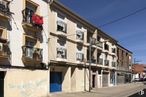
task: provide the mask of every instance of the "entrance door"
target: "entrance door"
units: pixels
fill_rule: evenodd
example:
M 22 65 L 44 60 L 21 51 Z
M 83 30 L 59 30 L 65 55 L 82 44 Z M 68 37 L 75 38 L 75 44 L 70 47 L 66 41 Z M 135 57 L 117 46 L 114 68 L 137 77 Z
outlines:
M 95 80 L 96 75 L 92 75 L 92 88 L 95 88 L 95 84 L 96 80 L 95 82 L 96 78 Z
M 4 97 L 4 82 L 5 72 L 0 72 L 0 97 Z
M 107 72 L 103 72 L 102 79 L 103 85 L 102 83 L 103 87 L 107 87 L 108 85 L 108 73 Z
M 50 72 L 50 92 L 57 92 L 62 91 L 62 72 Z

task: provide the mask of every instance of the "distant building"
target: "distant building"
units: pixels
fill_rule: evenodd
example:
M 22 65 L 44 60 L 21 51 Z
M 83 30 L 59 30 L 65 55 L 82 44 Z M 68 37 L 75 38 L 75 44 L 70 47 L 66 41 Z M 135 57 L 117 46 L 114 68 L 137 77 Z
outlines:
M 142 79 L 146 77 L 146 73 L 145 75 L 146 69 L 146 65 L 144 64 L 133 64 L 132 66 L 133 80 L 140 79 Z

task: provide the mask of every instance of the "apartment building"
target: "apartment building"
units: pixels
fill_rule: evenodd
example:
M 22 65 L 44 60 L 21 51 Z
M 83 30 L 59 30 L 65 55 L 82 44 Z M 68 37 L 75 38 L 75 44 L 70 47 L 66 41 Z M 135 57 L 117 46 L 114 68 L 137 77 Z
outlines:
M 46 69 L 46 64 L 48 64 L 48 42 L 47 44 L 48 38 L 48 13 L 46 13 L 48 10 L 48 3 L 42 0 L 0 0 L 0 54 L 0 97 L 36 97 L 40 96 L 47 95 L 48 87 L 47 85 L 48 81 L 48 72 Z
M 128 50 L 120 45 L 117 45 L 117 54 L 118 58 L 117 63 L 117 84 L 121 84 L 129 82 L 131 82 L 132 72 L 131 73 L 132 69 L 131 71 L 132 65 L 132 52 Z
M 49 66 L 50 72 L 50 92 L 56 92 L 60 91 L 65 92 L 73 92 L 80 91 L 89 90 L 89 77 L 91 77 L 91 83 L 90 81 L 91 87 L 92 88 L 98 88 L 116 85 L 116 65 L 117 61 L 116 48 L 117 41 L 99 29 L 68 9 L 66 7 L 55 0 L 50 4 L 49 19 L 49 31 L 50 35 L 49 40 L 49 58 L 50 62 Z M 90 61 L 89 52 L 91 52 L 91 76 L 89 76 L 89 63 Z M 89 47 L 92 43 L 91 50 L 89 50 Z M 92 42 L 90 44 L 90 39 Z M 55 82 L 59 84 L 54 84 Z
M 118 79 L 123 78 L 118 75 L 122 72 L 130 74 L 127 70 L 123 69 L 117 69 L 118 65 L 117 60 L 127 60 L 129 64 L 131 62 L 126 59 L 119 59 L 121 58 L 127 58 L 124 55 L 119 54 L 119 50 L 127 51 L 130 56 L 128 57 L 130 60 L 132 53 L 127 50 L 119 45 L 117 46 L 117 40 L 116 40 L 107 34 L 73 12 L 66 7 L 55 0 L 50 0 L 50 2 L 46 2 L 49 0 L 14 0 L 10 1 L 6 0 L 0 0 L 0 65 L 0 92 L 3 97 L 36 97 L 45 96 L 51 93 L 56 92 L 70 92 L 87 91 L 91 88 L 100 88 L 104 87 L 113 86 L 117 84 Z M 90 71 L 90 66 L 91 68 L 91 74 Z

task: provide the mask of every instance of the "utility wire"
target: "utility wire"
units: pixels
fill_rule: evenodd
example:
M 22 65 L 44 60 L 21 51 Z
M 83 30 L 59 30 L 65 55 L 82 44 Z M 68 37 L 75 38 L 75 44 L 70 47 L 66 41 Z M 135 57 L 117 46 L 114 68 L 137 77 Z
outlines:
M 131 13 L 125 16 L 119 18 L 112 21 L 110 21 L 106 23 L 99 26 L 97 27 L 102 27 L 106 26 L 110 24 L 112 24 L 116 22 L 120 21 L 124 19 L 134 15 L 145 10 L 146 10 L 146 7 L 139 9 L 134 12 Z

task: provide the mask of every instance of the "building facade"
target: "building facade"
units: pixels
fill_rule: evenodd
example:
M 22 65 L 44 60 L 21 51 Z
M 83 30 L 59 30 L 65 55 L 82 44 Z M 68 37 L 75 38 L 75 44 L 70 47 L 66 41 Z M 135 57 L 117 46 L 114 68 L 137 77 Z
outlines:
M 117 45 L 117 54 L 118 58 L 117 63 L 117 84 L 120 84 L 127 83 L 131 82 L 132 78 L 132 52 L 123 47 L 119 45 Z
M 146 70 L 146 68 L 145 64 L 133 64 L 132 67 L 132 75 L 133 73 L 132 77 L 132 81 L 141 81 L 145 80 L 146 76 L 146 72 L 145 74 Z
M 48 12 L 48 3 L 45 2 L 41 0 L 0 0 L 0 36 L 0 77 L 1 81 L 0 90 L 0 97 L 36 97 L 40 96 L 47 95 L 48 87 L 47 85 L 48 81 L 48 72 L 45 67 L 45 64 L 48 64 L 48 46 L 47 41 L 48 33 L 47 35 L 48 29 L 48 17 L 43 17 L 41 16 L 46 16 L 48 15 L 47 10 Z
M 129 69 L 127 70 L 127 65 L 130 69 L 129 65 L 131 61 L 130 58 L 132 58 L 132 53 L 127 50 L 119 45 L 117 45 L 117 41 L 113 38 L 87 21 L 71 11 L 66 7 L 55 0 L 50 0 L 50 3 L 46 0 L 16 0 L 12 1 L 4 0 L 0 0 L 0 65 L 0 90 L 1 94 L 0 97 L 35 97 L 46 96 L 51 93 L 58 92 L 70 92 L 89 91 L 89 87 L 95 89 L 105 87 L 113 86 L 117 85 L 119 79 L 123 78 L 125 80 L 123 76 L 119 76 L 119 72 L 122 72 L 130 74 Z M 121 49 L 124 52 L 125 56 L 119 53 Z M 121 61 L 122 59 L 123 63 L 117 63 Z

